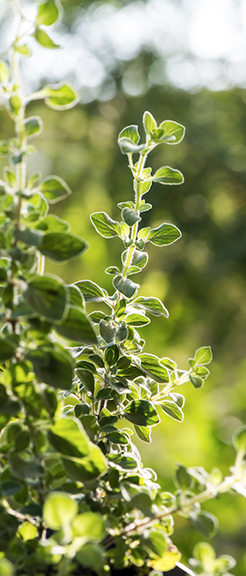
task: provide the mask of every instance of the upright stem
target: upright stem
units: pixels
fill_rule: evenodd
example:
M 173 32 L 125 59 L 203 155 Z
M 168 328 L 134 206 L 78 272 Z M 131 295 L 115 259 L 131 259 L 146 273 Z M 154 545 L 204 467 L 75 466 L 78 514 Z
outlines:
M 137 237 L 139 221 L 136 221 L 132 228 L 131 236 L 131 240 L 133 240 L 133 243 L 128 249 L 127 255 L 123 271 L 123 277 L 126 279 L 129 268 L 130 268 L 135 249 L 135 241 Z M 144 154 L 140 154 L 140 159 L 139 161 L 137 173 L 134 177 L 137 183 L 136 199 L 135 204 L 135 211 L 139 214 L 140 205 L 141 199 L 141 195 L 139 187 L 139 183 L 141 180 L 142 174 L 148 153 L 148 151 Z M 131 169 L 133 168 L 132 160 L 130 156 L 129 160 L 129 164 Z

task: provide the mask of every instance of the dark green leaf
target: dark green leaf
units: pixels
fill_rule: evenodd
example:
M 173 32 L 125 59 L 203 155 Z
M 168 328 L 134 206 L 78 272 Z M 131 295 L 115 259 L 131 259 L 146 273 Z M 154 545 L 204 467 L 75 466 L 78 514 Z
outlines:
M 115 236 L 120 235 L 120 227 L 119 223 L 113 220 L 104 212 L 99 212 L 92 214 L 91 217 L 90 216 L 92 223 L 97 231 L 100 235 L 106 238 L 114 237 Z
M 87 370 L 78 369 L 77 372 L 79 378 L 85 387 L 88 393 L 89 392 L 93 397 L 94 393 L 95 383 L 93 373 Z
M 55 231 L 64 232 L 69 230 L 69 224 L 65 221 L 61 219 L 57 216 L 51 215 L 49 215 L 44 217 L 41 221 L 39 221 L 35 228 L 36 230 L 49 231 Z
M 108 365 L 109 366 L 114 366 L 116 363 L 119 357 L 119 350 L 117 345 L 115 344 L 106 348 L 104 356 L 104 360 Z
M 81 459 L 75 459 L 71 460 L 67 458 L 62 458 L 63 465 L 68 477 L 75 481 L 78 481 L 84 483 L 89 482 L 100 476 L 106 472 L 107 468 L 107 464 L 102 452 L 96 445 L 89 443 L 90 451 L 89 455 Z
M 181 184 L 184 182 L 184 178 L 182 174 L 179 170 L 176 170 L 167 166 L 159 168 L 156 173 L 153 176 L 153 181 L 161 184 L 170 185 L 176 185 Z
M 61 320 L 64 314 L 66 305 L 66 291 L 64 285 L 55 278 L 48 276 L 38 276 L 29 283 L 24 293 L 24 296 L 30 306 L 41 315 L 52 320 Z
M 116 466 L 124 470 L 131 470 L 136 469 L 138 465 L 135 459 L 130 455 L 123 455 L 125 456 L 111 454 L 113 455 L 108 456 L 109 461 L 113 462 Z
M 177 421 L 182 422 L 184 417 L 184 415 L 180 407 L 174 402 L 170 400 L 166 400 L 161 403 L 161 406 L 164 412 L 172 418 Z
M 40 190 L 44 196 L 48 201 L 48 202 L 52 204 L 57 202 L 70 194 L 71 194 L 71 190 L 63 179 L 57 176 L 50 176 L 45 178 L 41 185 Z
M 151 230 L 148 236 L 148 241 L 158 246 L 162 246 L 171 244 L 179 239 L 182 235 L 180 230 L 174 225 L 166 223 L 161 224 L 158 228 L 154 229 Z
M 120 432 L 116 430 L 117 431 L 111 432 L 108 434 L 107 435 L 107 439 L 112 443 L 121 445 L 125 445 L 129 443 L 129 439 L 123 434 Z
M 97 338 L 92 326 L 86 316 L 82 311 L 75 307 L 70 307 L 64 321 L 60 323 L 55 326 L 55 330 L 62 336 L 66 338 L 75 342 L 89 344 L 97 344 Z
M 153 405 L 149 402 L 145 400 L 134 400 L 125 408 L 124 413 L 125 417 L 131 422 L 135 425 L 142 426 L 151 426 L 156 425 L 159 421 L 159 417 Z
M 90 451 L 88 441 L 81 425 L 78 420 L 74 420 L 70 417 L 63 417 L 56 421 L 54 425 L 49 429 L 48 433 L 48 437 L 51 444 L 59 453 L 73 457 L 80 458 L 88 455 Z
M 138 327 L 144 326 L 150 323 L 150 320 L 144 316 L 137 313 L 133 313 L 126 316 L 125 321 L 126 324 L 131 326 Z
M 137 436 L 143 441 L 149 443 L 151 442 L 151 429 L 146 426 L 140 426 L 136 425 L 134 426 Z
M 115 330 L 111 323 L 107 320 L 102 319 L 99 324 L 99 330 L 100 334 L 105 341 L 105 342 L 109 343 L 113 341 L 114 339 L 115 334 Z
M 61 389 L 70 390 L 73 378 L 73 365 L 71 356 L 69 355 L 67 351 L 63 350 L 63 352 L 44 347 L 42 348 L 37 348 L 34 350 L 29 350 L 26 358 L 33 363 L 34 370 L 39 380 L 55 388 Z
M 13 476 L 21 479 L 28 478 L 36 478 L 44 474 L 44 470 L 40 464 L 34 460 L 26 460 L 22 459 L 19 455 L 14 452 L 9 455 L 9 462 L 11 471 Z
M 192 383 L 195 388 L 198 388 L 202 387 L 204 383 L 202 378 L 197 376 L 193 374 L 190 374 L 189 377 L 190 382 Z
M 125 278 L 121 275 L 117 275 L 113 280 L 113 285 L 117 291 L 118 290 L 121 293 L 128 298 L 131 298 L 139 287 L 139 284 L 134 283 L 133 281 L 128 278 Z
M 158 382 L 165 383 L 169 382 L 169 377 L 168 373 L 166 369 L 163 365 L 161 365 L 159 360 L 156 356 L 149 354 L 140 354 L 139 357 L 141 361 L 141 366 L 142 368 L 146 373 L 148 375 Z
M 122 217 L 125 223 L 129 226 L 133 226 L 136 222 L 141 220 L 140 216 L 138 214 L 135 210 L 127 208 L 124 208 L 122 211 Z
M 213 515 L 206 511 L 201 511 L 199 514 L 193 513 L 190 514 L 189 519 L 193 527 L 198 532 L 204 536 L 208 538 L 212 538 L 216 534 L 218 530 L 218 522 L 217 518 Z
M 57 261 L 64 261 L 74 257 L 80 255 L 84 252 L 87 247 L 87 245 L 83 240 L 76 236 L 71 234 L 59 232 L 47 232 L 43 237 L 39 246 L 39 251 L 45 256 L 52 260 Z
M 0 338 L 0 362 L 3 362 L 10 359 L 14 355 L 15 351 L 15 346 L 11 343 L 7 341 L 7 339 Z
M 167 310 L 163 304 L 158 298 L 152 297 L 137 297 L 132 303 L 132 305 L 136 307 L 141 309 L 142 308 L 148 312 L 155 316 L 161 316 L 161 315 L 167 318 L 169 317 L 169 314 Z
M 174 479 L 177 487 L 182 489 L 183 490 L 190 490 L 193 488 L 194 484 L 194 479 L 190 475 L 187 470 L 185 466 L 179 464 L 177 469 L 175 473 Z
M 89 280 L 85 280 L 74 283 L 76 287 L 77 286 L 84 296 L 86 302 L 99 302 L 104 301 L 107 296 L 108 296 L 107 292 L 95 283 Z

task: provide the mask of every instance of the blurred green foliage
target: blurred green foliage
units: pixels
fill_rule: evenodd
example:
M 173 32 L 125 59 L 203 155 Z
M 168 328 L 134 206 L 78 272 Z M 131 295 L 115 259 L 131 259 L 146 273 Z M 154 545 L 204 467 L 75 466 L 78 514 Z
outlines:
M 110 277 L 104 274 L 104 267 L 118 264 L 120 243 L 98 237 L 89 219 L 89 214 L 94 211 L 107 211 L 112 218 L 119 218 L 116 202 L 132 199 L 131 177 L 116 143 L 118 132 L 127 124 L 140 124 L 143 110 L 150 110 L 159 122 L 162 118 L 174 120 L 186 126 L 187 134 L 180 147 L 159 147 L 153 158 L 153 169 L 165 164 L 183 171 L 186 180 L 183 186 L 175 188 L 156 184 L 145 198 L 153 204 L 153 221 L 149 222 L 149 213 L 143 214 L 144 224 L 157 226 L 164 221 L 175 223 L 183 231 L 183 238 L 166 250 L 149 246 L 150 263 L 142 274 L 141 295 L 155 295 L 161 299 L 170 312 L 169 319 L 155 318 L 142 334 L 146 339 L 146 351 L 173 358 L 185 367 L 186 360 L 198 346 L 211 345 L 214 353 L 211 375 L 202 390 L 194 390 L 191 385 L 186 385 L 185 419 L 181 429 L 177 423 L 166 417 L 154 433 L 152 445 L 141 444 L 141 451 L 145 465 L 152 467 L 158 472 L 160 483 L 167 489 L 172 486 L 171 475 L 177 461 L 187 465 L 203 466 L 209 470 L 216 466 L 225 472 L 233 461 L 234 453 L 231 443 L 232 432 L 246 419 L 246 367 L 245 350 L 246 284 L 245 273 L 246 251 L 246 96 L 244 91 L 183 93 L 164 86 L 152 89 L 142 98 L 126 98 L 119 94 L 109 102 L 93 103 L 57 114 L 36 102 L 29 107 L 29 114 L 40 114 L 44 122 L 44 131 L 37 144 L 39 156 L 32 155 L 29 165 L 30 173 L 41 167 L 44 176 L 48 174 L 58 174 L 67 181 L 74 193 L 61 205 L 54 206 L 57 214 L 71 223 L 71 231 L 85 238 L 91 246 L 83 258 L 64 265 L 49 264 L 46 271 L 60 276 L 67 282 L 88 278 L 113 291 Z M 234 572 L 238 576 L 246 575 L 246 528 L 245 519 L 246 505 L 243 497 L 228 495 L 207 504 L 206 508 L 219 516 L 220 530 L 216 543 L 217 554 L 230 553 L 239 560 Z M 185 549 L 188 557 L 199 537 L 189 529 L 185 520 L 179 519 L 175 543 Z M 2 139 L 11 136 L 12 126 L 2 111 L 0 116 Z

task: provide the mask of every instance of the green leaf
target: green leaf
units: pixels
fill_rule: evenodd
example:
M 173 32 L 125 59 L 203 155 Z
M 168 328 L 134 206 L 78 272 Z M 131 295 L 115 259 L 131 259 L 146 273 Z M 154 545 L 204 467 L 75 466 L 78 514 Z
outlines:
M 91 215 L 90 218 L 95 228 L 100 235 L 106 238 L 108 238 L 116 236 L 120 234 L 120 227 L 119 223 L 113 220 L 104 212 L 98 212 Z
M 15 43 L 15 50 L 21 54 L 21 55 L 26 56 L 31 56 L 32 53 L 30 49 L 27 44 L 16 45 Z
M 170 400 L 166 400 L 161 403 L 161 406 L 164 412 L 173 419 L 178 421 L 181 422 L 183 421 L 184 417 L 184 415 L 180 407 L 174 402 Z
M 246 453 L 246 426 L 242 426 L 234 432 L 233 437 L 233 444 L 234 446 L 237 451 Z
M 0 62 L 0 83 L 4 85 L 6 84 L 9 78 L 9 67 L 5 61 L 1 59 Z
M 0 383 L 0 414 L 13 415 L 21 411 L 21 405 L 19 401 L 10 397 L 7 393 L 7 392 L 4 385 Z
M 73 537 L 82 537 L 86 540 L 84 541 L 102 540 L 105 534 L 105 524 L 103 518 L 98 514 L 90 512 L 88 512 L 81 514 L 77 515 L 72 524 Z
M 150 323 L 150 322 L 149 318 L 146 317 L 137 313 L 133 313 L 126 316 L 125 321 L 126 324 L 132 326 L 137 327 L 141 327 L 146 325 Z
M 40 186 L 40 190 L 45 198 L 47 199 L 50 204 L 54 204 L 70 194 L 71 194 L 71 190 L 63 179 L 57 176 L 50 176 L 45 178 Z
M 105 341 L 105 342 L 110 343 L 114 340 L 115 334 L 115 329 L 109 321 L 107 320 L 102 319 L 99 324 L 99 330 L 100 334 Z
M 204 536 L 208 538 L 212 538 L 217 533 L 219 524 L 217 518 L 212 514 L 206 511 L 202 511 L 197 514 L 192 512 L 189 517 L 190 522 L 195 530 Z
M 24 124 L 24 137 L 27 138 L 34 137 L 38 135 L 42 132 L 43 127 L 43 123 L 40 117 L 36 116 L 33 116 L 26 119 L 25 120 L 23 124 Z
M 138 126 L 136 125 L 129 125 L 121 131 L 118 137 L 119 139 L 124 138 L 128 138 L 134 144 L 138 144 L 140 137 L 138 130 Z
M 142 426 L 152 426 L 158 424 L 159 420 L 159 417 L 153 405 L 149 402 L 145 400 L 134 400 L 125 408 L 124 413 L 125 417 L 131 422 L 135 425 Z
M 118 143 L 122 154 L 130 154 L 137 153 L 143 150 L 145 146 L 144 144 L 142 145 L 138 145 L 134 144 L 130 138 L 122 137 L 118 139 Z
M 189 379 L 192 384 L 195 388 L 199 388 L 203 386 L 204 383 L 202 378 L 197 376 L 193 374 L 190 374 L 189 377 Z
M 209 346 L 205 346 L 207 347 L 202 347 L 197 350 L 195 354 L 195 363 L 198 364 L 204 365 L 205 364 L 209 364 L 212 360 L 213 357 L 211 347 Z
M 103 553 L 103 548 L 96 544 L 92 544 L 88 543 L 83 545 L 81 549 L 76 553 L 76 558 L 81 566 L 86 568 L 90 568 L 99 575 L 105 574 L 104 568 L 105 560 Z
M 61 351 L 57 350 L 52 350 L 44 346 L 44 347 L 33 350 L 29 350 L 26 358 L 33 363 L 34 370 L 40 381 L 57 389 L 70 390 L 73 378 L 73 363 L 71 357 L 66 350 Z
M 136 222 L 141 220 L 141 218 L 135 210 L 128 208 L 124 208 L 122 211 L 122 217 L 126 224 L 131 227 L 132 226 L 136 223 Z
M 64 314 L 66 306 L 66 290 L 62 283 L 57 280 L 56 278 L 48 276 L 38 276 L 29 283 L 24 293 L 24 296 L 30 306 L 39 314 L 51 320 L 61 320 Z
M 178 467 L 176 471 L 175 470 L 175 475 L 174 479 L 177 487 L 182 489 L 183 490 L 190 490 L 193 488 L 194 484 L 194 480 L 187 471 L 186 467 L 182 465 L 178 464 Z
M 70 307 L 64 321 L 60 323 L 55 326 L 55 330 L 62 336 L 66 338 L 75 342 L 89 344 L 97 344 L 97 338 L 95 333 L 89 321 L 86 316 L 82 311 L 75 307 Z
M 133 300 L 132 304 L 133 306 L 141 309 L 142 308 L 148 312 L 155 316 L 163 316 L 168 319 L 169 315 L 169 314 L 167 310 L 163 304 L 158 298 L 152 297 L 139 297 L 134 300 Z
M 160 363 L 159 359 L 155 356 L 151 354 L 140 354 L 139 357 L 141 361 L 141 365 L 142 369 L 146 372 L 146 374 L 152 378 L 156 381 L 162 383 L 168 383 L 169 381 L 169 377 L 168 372 L 164 366 L 160 364 Z
M 57 1 L 58 0 L 45 0 L 40 3 L 38 7 L 38 13 L 36 17 L 35 22 L 36 26 L 49 26 L 53 24 L 58 20 L 60 13 L 61 8 Z
M 137 461 L 130 455 L 126 455 L 122 456 L 120 455 L 110 454 L 108 457 L 109 461 L 113 462 L 115 465 L 121 469 L 126 470 L 133 470 L 137 468 L 138 466 Z
M 114 266 L 111 266 L 105 269 L 105 273 L 109 274 L 110 275 L 114 275 L 119 273 L 120 271 L 118 267 Z
M 121 275 L 117 275 L 113 280 L 113 285 L 115 288 L 117 290 L 122 294 L 128 298 L 131 298 L 139 287 L 139 284 L 134 283 L 133 281 L 128 278 L 125 278 Z
M 65 221 L 61 219 L 57 216 L 51 215 L 47 215 L 40 221 L 38 223 L 35 228 L 36 230 L 49 231 L 55 231 L 64 232 L 69 230 L 69 224 Z
M 185 127 L 178 123 L 173 121 L 165 120 L 167 121 L 162 122 L 160 125 L 159 129 L 162 130 L 162 133 L 158 139 L 156 140 L 152 137 L 153 140 L 163 142 L 161 143 L 171 144 L 171 145 L 180 143 L 184 137 L 185 133 Z
M 184 178 L 181 172 L 178 170 L 173 169 L 167 166 L 159 168 L 153 176 L 153 181 L 161 184 L 170 185 L 176 185 L 181 184 L 184 182 Z
M 63 458 L 62 460 L 64 468 L 69 478 L 75 481 L 86 483 L 91 481 L 97 478 L 103 474 L 107 471 L 107 464 L 103 454 L 99 448 L 95 445 L 89 442 L 90 450 L 90 454 L 82 459 L 73 459 Z
M 107 347 L 105 351 L 104 358 L 105 362 L 109 365 L 107 366 L 114 366 L 116 363 L 119 357 L 119 351 L 118 346 L 114 344 L 114 345 Z
M 47 49 L 55 49 L 60 48 L 60 45 L 59 45 L 55 43 L 54 42 L 45 31 L 40 28 L 37 27 L 35 30 L 34 34 L 33 34 L 37 42 L 43 47 Z
M 81 425 L 78 420 L 74 420 L 70 417 L 63 417 L 58 420 L 55 423 L 48 431 L 48 437 L 50 443 L 56 451 L 63 455 L 67 455 L 73 457 L 79 458 L 84 457 L 88 455 L 90 451 L 88 441 Z
M 14 576 L 15 574 L 16 573 L 14 564 L 7 559 L 8 558 L 1 557 L 0 560 L 0 572 L 1 576 Z
M 107 440 L 114 444 L 125 445 L 129 443 L 129 439 L 123 434 L 120 432 L 116 430 L 107 434 Z
M 163 223 L 157 228 L 151 230 L 148 236 L 148 241 L 158 246 L 162 246 L 171 244 L 178 240 L 182 236 L 181 232 L 175 225 L 166 223 Z
M 1 141 L 0 142 L 0 155 L 3 156 L 7 156 L 9 154 L 10 148 L 8 141 L 3 140 Z M 1 194 L 3 193 L 1 190 Z
M 7 339 L 0 338 L 0 362 L 3 362 L 10 359 L 15 353 L 15 346 L 11 343 L 7 341 Z
M 52 260 L 57 261 L 64 261 L 70 259 L 83 253 L 87 247 L 87 243 L 78 237 L 69 233 L 57 232 L 47 232 L 43 237 L 39 246 L 39 251 L 45 256 Z
M 73 85 L 69 83 L 63 84 L 62 82 L 56 85 L 49 85 L 45 87 L 42 91 L 45 96 L 45 103 L 51 108 L 57 110 L 68 109 L 76 105 L 80 98 L 79 94 Z
M 145 130 L 148 135 L 151 135 L 151 131 L 158 127 L 156 121 L 151 113 L 147 111 L 145 111 L 143 117 L 143 125 Z
M 66 288 L 68 295 L 70 306 L 79 308 L 80 310 L 81 308 L 83 309 L 85 304 L 83 296 L 80 290 L 74 285 L 67 285 Z
M 13 113 L 13 114 L 17 116 L 21 108 L 22 104 L 21 99 L 17 96 L 11 96 L 9 99 L 9 104 L 10 108 Z
M 23 460 L 17 453 L 13 452 L 9 456 L 9 462 L 11 471 L 14 476 L 21 479 L 30 478 L 36 478 L 44 474 L 43 468 L 38 461 L 32 460 Z
M 74 519 L 76 515 L 78 510 L 78 506 L 74 499 L 66 493 L 60 492 L 51 492 L 46 498 L 43 509 L 43 514 L 44 520 L 50 529 L 55 530 L 65 529 L 67 525 L 71 523 Z
M 75 284 L 82 293 L 85 299 L 85 302 L 100 302 L 105 300 L 108 296 L 107 292 L 95 283 L 89 280 L 85 280 L 77 282 Z
M 78 369 L 77 372 L 79 378 L 85 387 L 87 391 L 88 392 L 93 396 L 94 396 L 95 382 L 93 374 L 90 371 L 86 370 Z
M 143 441 L 149 443 L 151 442 L 151 429 L 146 426 L 140 426 L 136 425 L 134 426 L 137 436 Z

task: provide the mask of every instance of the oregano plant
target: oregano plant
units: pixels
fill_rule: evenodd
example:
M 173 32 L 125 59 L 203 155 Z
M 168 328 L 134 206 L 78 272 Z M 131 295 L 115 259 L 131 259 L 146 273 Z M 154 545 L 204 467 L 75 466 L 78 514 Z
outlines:
M 0 401 L 1 506 L 0 511 L 0 576 L 26 575 L 53 576 L 111 574 L 128 567 L 142 575 L 159 576 L 178 565 L 192 576 L 229 576 L 235 562 L 228 554 L 217 557 L 212 547 L 206 542 L 197 543 L 188 568 L 180 563 L 181 553 L 173 542 L 175 516 L 179 514 L 205 537 L 212 537 L 218 529 L 217 518 L 202 509 L 203 502 L 233 490 L 246 497 L 246 427 L 241 428 L 234 434 L 235 462 L 226 477 L 217 469 L 207 472 L 201 467 L 187 468 L 180 464 L 175 472 L 173 493 L 161 490 L 154 471 L 143 466 L 140 453 L 134 444 L 134 434 L 144 442 L 151 442 L 151 428 L 159 423 L 161 414 L 182 423 L 184 402 L 181 385 L 188 382 L 199 389 L 209 374 L 212 353 L 209 346 L 200 347 L 188 362 L 188 368 L 180 370 L 174 360 L 147 353 L 137 329 L 149 324 L 151 316 L 168 318 L 168 311 L 158 298 L 138 296 L 139 283 L 134 279 L 148 263 L 147 243 L 165 247 L 180 239 L 182 233 L 174 224 L 164 223 L 153 229 L 141 226 L 141 215 L 153 207 L 144 198 L 156 181 L 164 185 L 181 185 L 184 177 L 179 170 L 163 165 L 153 174 L 147 163 L 149 155 L 158 145 L 178 145 L 182 140 L 186 129 L 176 121 L 164 120 L 159 126 L 151 113 L 145 112 L 143 118 L 143 139 L 141 143 L 137 125 L 131 125 L 121 131 L 118 141 L 122 153 L 126 156 L 133 179 L 133 195 L 119 204 L 120 216 L 117 222 L 104 212 L 91 214 L 91 221 L 98 233 L 105 238 L 120 237 L 123 245 L 120 264 L 107 266 L 106 273 L 112 275 L 112 294 L 91 280 L 80 279 L 69 286 L 56 276 L 45 274 L 45 258 L 58 263 L 82 255 L 87 246 L 86 242 L 70 232 L 68 223 L 49 212 L 49 206 L 67 197 L 71 190 L 59 175 L 42 177 L 40 173 L 28 174 L 28 156 L 35 151 L 31 140 L 42 132 L 42 118 L 28 115 L 28 103 L 40 99 L 56 111 L 72 108 L 80 99 L 76 90 L 69 82 L 46 86 L 29 95 L 23 93 L 20 70 L 20 59 L 30 56 L 33 38 L 44 48 L 59 48 L 46 31 L 60 18 L 61 8 L 58 0 L 43 0 L 37 6 L 35 22 L 27 22 L 18 0 L 13 0 L 17 30 L 8 52 L 0 62 L 0 92 L 7 113 L 13 121 L 13 137 L 0 142 L 0 154 L 7 159 L 0 182 Z M 87 315 L 86 302 L 95 303 L 95 310 Z

